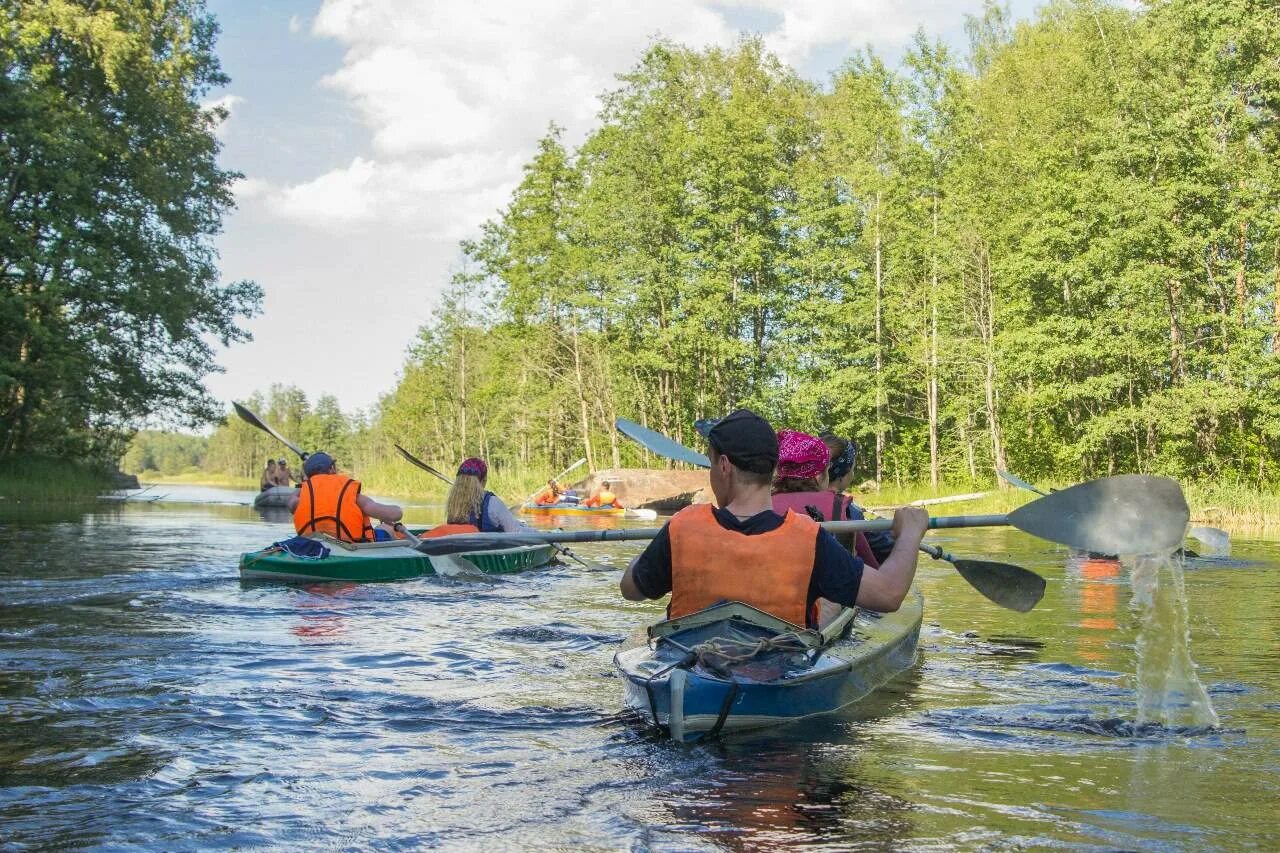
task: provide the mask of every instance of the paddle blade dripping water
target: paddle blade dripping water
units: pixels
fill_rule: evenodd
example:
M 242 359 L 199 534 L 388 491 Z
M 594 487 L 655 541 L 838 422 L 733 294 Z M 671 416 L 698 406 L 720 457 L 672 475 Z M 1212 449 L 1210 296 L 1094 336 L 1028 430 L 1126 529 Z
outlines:
M 1218 726 L 1218 718 L 1206 690 L 1198 678 L 1197 668 L 1190 651 L 1190 628 L 1182 559 L 1169 555 L 1144 555 L 1133 558 L 1131 575 L 1132 589 L 1131 609 L 1138 615 L 1139 625 L 1136 642 L 1138 703 L 1136 724 L 1159 724 L 1168 729 L 1194 729 Z

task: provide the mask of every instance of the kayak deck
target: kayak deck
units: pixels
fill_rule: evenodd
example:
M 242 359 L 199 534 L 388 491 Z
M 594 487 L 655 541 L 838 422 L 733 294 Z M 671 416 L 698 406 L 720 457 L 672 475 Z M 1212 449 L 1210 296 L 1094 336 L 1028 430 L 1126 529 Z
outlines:
M 687 741 L 720 733 L 762 728 L 840 710 L 860 700 L 914 663 L 923 611 L 923 598 L 914 589 L 897 613 L 885 614 L 847 609 L 823 632 L 801 629 L 735 601 L 651 627 L 649 642 L 617 652 L 614 663 L 624 677 L 624 703 L 676 740 Z M 759 642 L 782 644 L 782 650 L 729 666 L 717 666 L 715 652 L 707 656 L 706 649 L 740 649 Z

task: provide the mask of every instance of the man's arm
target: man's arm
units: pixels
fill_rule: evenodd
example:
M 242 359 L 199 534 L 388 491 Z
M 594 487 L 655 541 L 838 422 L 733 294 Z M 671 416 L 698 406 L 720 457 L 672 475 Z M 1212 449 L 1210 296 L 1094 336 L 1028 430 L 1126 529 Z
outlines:
M 624 573 L 620 582 L 620 591 L 623 597 L 632 601 L 640 601 L 660 598 L 670 592 L 672 587 L 671 550 L 668 526 L 664 526 L 641 554 L 634 558 Z
M 893 529 L 895 543 L 891 552 L 878 570 L 865 567 L 856 602 L 858 606 L 881 612 L 893 612 L 898 610 L 909 591 L 917 568 L 918 549 L 924 535 L 928 531 L 929 516 L 923 509 L 916 507 L 904 507 L 895 511 Z
M 356 501 L 357 505 L 366 516 L 390 523 L 399 522 L 403 516 L 403 512 L 400 506 L 378 503 L 362 494 L 357 496 Z
M 640 559 L 639 555 L 633 559 L 625 571 L 620 582 L 620 592 L 625 599 L 633 601 L 639 601 L 648 600 L 649 597 L 642 592 L 636 584 L 634 578 L 634 573 L 636 565 Z

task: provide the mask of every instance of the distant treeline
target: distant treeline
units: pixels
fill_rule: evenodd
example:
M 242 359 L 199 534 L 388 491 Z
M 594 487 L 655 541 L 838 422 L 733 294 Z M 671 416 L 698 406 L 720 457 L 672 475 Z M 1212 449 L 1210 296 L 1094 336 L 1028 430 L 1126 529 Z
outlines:
M 568 151 L 553 124 L 507 207 L 463 248 L 468 260 L 416 344 L 400 384 L 366 419 L 344 421 L 334 407 L 328 441 L 354 461 L 384 458 L 392 439 L 441 461 L 480 452 L 500 465 L 552 468 L 585 454 L 594 469 L 639 457 L 611 428 L 621 415 L 693 443 L 692 421 L 750 405 L 781 425 L 853 435 L 862 447 L 858 468 L 867 479 L 991 482 L 996 466 L 1059 481 L 1120 471 L 1160 471 L 1186 477 L 1235 475 L 1270 483 L 1280 439 L 1280 397 L 1275 393 L 1280 339 L 1280 30 L 1274 2 L 1174 0 L 1133 9 L 1066 0 L 1015 26 L 995 4 L 969 23 L 970 48 L 963 58 L 920 35 L 898 71 L 868 52 L 852 55 L 826 87 L 805 82 L 753 40 L 702 52 L 658 41 L 603 99 L 598 125 L 580 147 Z M 239 423 L 214 433 L 207 465 L 248 467 L 275 450 Z M 303 434 L 303 417 L 281 424 Z

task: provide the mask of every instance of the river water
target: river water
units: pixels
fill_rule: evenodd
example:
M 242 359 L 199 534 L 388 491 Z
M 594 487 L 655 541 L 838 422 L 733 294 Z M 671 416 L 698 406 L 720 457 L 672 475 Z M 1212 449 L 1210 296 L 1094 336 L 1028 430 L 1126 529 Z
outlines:
M 1048 577 L 1047 597 L 1030 615 L 1001 610 L 980 597 L 947 565 L 925 560 L 918 577 L 927 605 L 918 665 L 848 714 L 719 742 L 680 747 L 654 737 L 623 716 L 611 654 L 631 631 L 661 616 L 660 604 L 627 604 L 616 594 L 620 568 L 641 546 L 635 542 L 578 547 L 591 569 L 572 564 L 481 583 L 431 579 L 383 585 L 246 585 L 237 578 L 237 557 L 292 532 L 285 518 L 262 519 L 242 492 L 186 487 L 160 501 L 0 516 L 0 848 L 87 846 L 177 849 L 240 847 L 644 850 L 895 849 L 1277 849 L 1280 794 L 1280 543 L 1236 537 L 1231 558 L 1187 561 L 1185 625 L 1138 639 L 1139 624 L 1156 608 L 1147 597 L 1132 603 L 1130 572 L 1006 530 L 967 531 L 936 537 L 953 553 L 1017 562 Z M 1197 696 L 1169 687 L 1167 659 L 1199 676 L 1218 725 L 1152 714 L 1162 703 L 1185 709 Z M 1150 649 L 1179 635 L 1190 636 L 1190 656 Z M 437 509 L 419 508 L 409 518 L 427 521 Z

